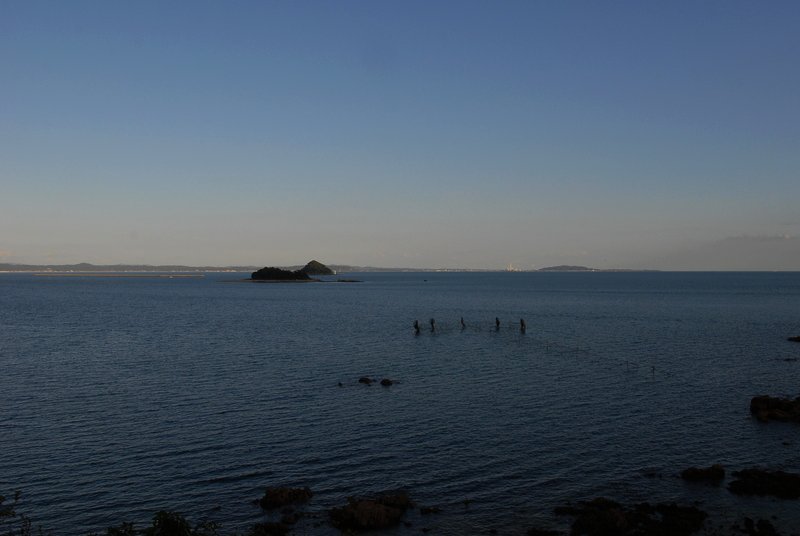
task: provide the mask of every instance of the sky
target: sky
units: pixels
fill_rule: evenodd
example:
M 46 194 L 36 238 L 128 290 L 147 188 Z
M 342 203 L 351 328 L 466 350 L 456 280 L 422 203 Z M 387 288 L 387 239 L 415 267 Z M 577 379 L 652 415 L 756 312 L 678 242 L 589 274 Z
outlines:
M 795 1 L 411 1 L 69 1 L 6 0 L 0 3 L 0 262 L 51 264 L 80 262 L 212 265 L 294 265 L 317 259 L 326 263 L 384 267 L 530 269 L 559 264 L 678 270 L 800 270 L 800 3 Z

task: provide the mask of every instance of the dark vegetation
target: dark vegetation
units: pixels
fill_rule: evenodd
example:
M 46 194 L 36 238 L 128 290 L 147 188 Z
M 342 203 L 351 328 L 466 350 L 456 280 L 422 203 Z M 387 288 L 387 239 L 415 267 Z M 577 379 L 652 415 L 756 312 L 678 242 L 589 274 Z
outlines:
M 251 280 L 276 281 L 310 281 L 312 280 L 307 273 L 300 270 L 294 271 L 285 270 L 273 267 L 264 267 L 251 274 Z

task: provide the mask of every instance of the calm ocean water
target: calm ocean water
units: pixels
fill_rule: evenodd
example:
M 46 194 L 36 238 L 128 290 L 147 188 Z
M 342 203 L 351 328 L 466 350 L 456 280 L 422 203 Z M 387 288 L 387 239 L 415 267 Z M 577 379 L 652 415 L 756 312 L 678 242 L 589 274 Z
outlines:
M 358 284 L 256 284 L 231 282 L 243 274 L 211 274 L 193 279 L 39 277 L 29 274 L 0 274 L 0 495 L 23 490 L 20 510 L 59 534 L 82 534 L 128 520 L 143 526 L 158 509 L 178 510 L 192 520 L 215 519 L 231 532 L 265 519 L 253 503 L 268 485 L 308 485 L 316 493 L 307 510 L 321 513 L 352 495 L 403 488 L 421 505 L 442 507 L 442 514 L 422 517 L 411 512 L 412 528 L 398 527 L 392 534 L 415 534 L 427 526 L 439 534 L 468 534 L 497 529 L 500 534 L 523 534 L 528 527 L 561 528 L 570 520 L 553 516 L 553 506 L 603 495 L 621 501 L 702 501 L 712 526 L 742 518 L 777 515 L 779 529 L 800 527 L 799 502 L 734 497 L 726 489 L 687 485 L 675 475 L 686 466 L 722 463 L 729 471 L 757 465 L 800 472 L 800 426 L 756 423 L 749 415 L 749 399 L 756 394 L 800 395 L 800 356 L 800 344 L 785 341 L 787 336 L 800 334 L 800 273 L 365 273 Z M 362 375 L 399 380 L 390 388 L 357 384 Z M 297 534 L 328 534 L 334 530 L 307 522 L 298 526 Z M 424 328 L 418 337 L 410 326 L 417 318 Z M 435 335 L 426 328 L 431 317 L 438 321 Z M 521 316 L 528 324 L 526 335 L 516 327 Z

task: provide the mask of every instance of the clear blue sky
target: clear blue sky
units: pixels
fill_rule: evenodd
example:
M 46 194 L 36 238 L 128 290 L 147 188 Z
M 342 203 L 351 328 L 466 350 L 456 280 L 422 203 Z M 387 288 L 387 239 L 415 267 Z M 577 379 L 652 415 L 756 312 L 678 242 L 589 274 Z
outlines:
M 324 262 L 384 266 L 502 268 L 511 262 L 521 268 L 560 264 L 688 269 L 800 269 L 800 1 L 467 2 L 463 1 L 219 2 L 13 1 L 0 2 L 0 262 L 58 262 L 288 265 L 316 258 Z

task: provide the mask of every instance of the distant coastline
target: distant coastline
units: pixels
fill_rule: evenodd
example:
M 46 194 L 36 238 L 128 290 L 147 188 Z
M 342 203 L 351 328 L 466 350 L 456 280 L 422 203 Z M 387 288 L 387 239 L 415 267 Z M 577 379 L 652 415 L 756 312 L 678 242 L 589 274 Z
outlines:
M 6 272 L 67 273 L 150 273 L 154 272 L 165 273 L 231 273 L 252 272 L 258 270 L 260 266 L 199 266 L 177 265 L 140 265 L 128 264 L 98 265 L 86 263 L 55 265 L 45 265 L 0 263 L 0 273 Z M 333 264 L 329 267 L 337 273 L 372 272 L 509 272 L 509 270 L 497 269 L 443 268 L 376 267 Z M 519 269 L 510 271 L 523 273 L 542 272 L 656 272 L 660 270 L 619 268 L 611 269 L 603 269 L 581 266 L 560 265 L 535 269 L 523 270 Z M 303 268 L 303 265 L 293 265 L 280 268 L 293 271 Z

